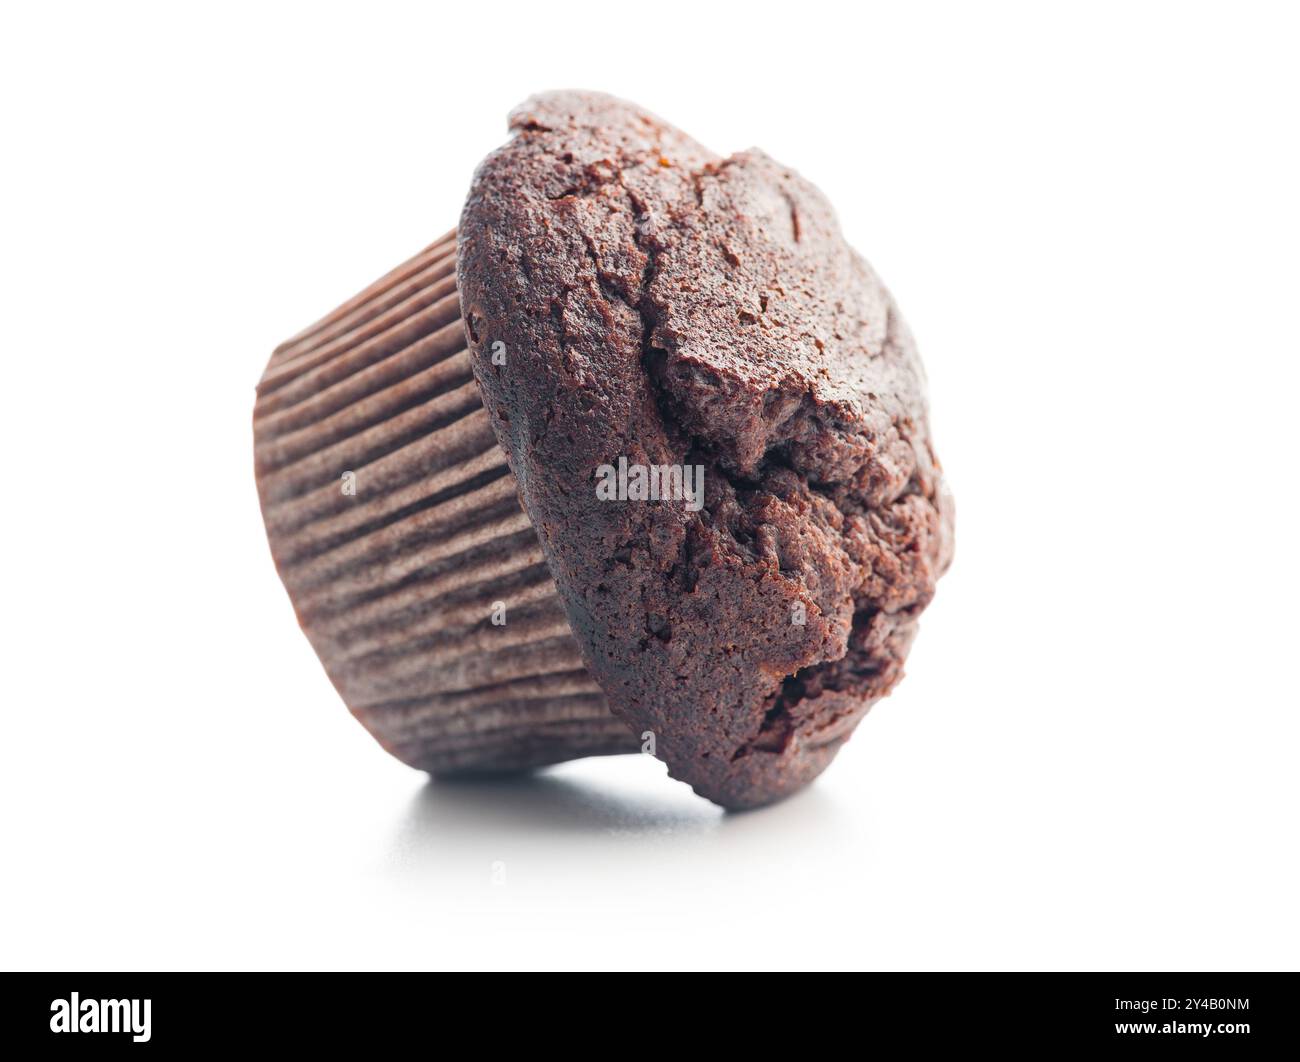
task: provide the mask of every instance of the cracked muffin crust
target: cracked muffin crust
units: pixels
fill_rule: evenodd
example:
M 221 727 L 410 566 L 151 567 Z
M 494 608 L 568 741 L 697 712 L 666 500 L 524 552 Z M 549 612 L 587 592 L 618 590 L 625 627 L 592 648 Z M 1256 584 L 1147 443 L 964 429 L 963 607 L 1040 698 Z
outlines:
M 666 123 L 629 104 L 593 93 L 555 93 L 533 98 L 511 116 L 512 139 L 480 165 L 460 221 L 457 272 L 474 373 L 589 669 L 618 715 L 638 734 L 649 731 L 671 774 L 724 807 L 750 807 L 786 796 L 820 774 L 872 704 L 896 684 L 918 619 L 951 555 L 951 506 L 929 438 L 923 372 L 910 335 L 880 279 L 843 240 L 830 205 L 812 184 L 755 149 L 722 159 Z M 621 460 L 643 466 L 702 466 L 704 502 L 601 500 L 596 470 Z

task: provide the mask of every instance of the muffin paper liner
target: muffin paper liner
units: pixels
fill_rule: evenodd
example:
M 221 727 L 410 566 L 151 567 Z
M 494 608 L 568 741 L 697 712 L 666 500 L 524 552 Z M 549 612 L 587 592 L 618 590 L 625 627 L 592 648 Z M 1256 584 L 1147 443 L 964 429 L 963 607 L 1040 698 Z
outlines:
M 516 487 L 473 380 L 456 291 L 456 242 L 454 230 L 276 349 L 258 386 L 254 418 L 255 472 L 271 552 L 303 629 L 346 705 L 386 750 L 412 766 L 437 773 L 517 770 L 583 756 L 638 751 L 638 740 L 608 709 L 604 696 L 583 665 L 534 531 L 518 502 Z

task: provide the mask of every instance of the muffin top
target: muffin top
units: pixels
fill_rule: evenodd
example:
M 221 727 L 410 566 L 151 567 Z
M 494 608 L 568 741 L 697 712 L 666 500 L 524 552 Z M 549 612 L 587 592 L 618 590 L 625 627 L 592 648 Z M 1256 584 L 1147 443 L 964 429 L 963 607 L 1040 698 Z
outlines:
M 914 626 L 951 554 L 951 508 L 929 437 L 922 370 L 910 335 L 881 280 L 844 241 L 831 207 L 815 187 L 757 149 L 721 158 L 653 115 L 622 101 L 593 93 L 559 92 L 533 98 L 510 115 L 511 139 L 479 166 L 459 224 L 458 283 L 476 377 L 588 665 L 618 715 L 649 742 L 673 775 L 728 808 L 761 805 L 799 788 L 822 770 L 871 704 L 897 682 Z

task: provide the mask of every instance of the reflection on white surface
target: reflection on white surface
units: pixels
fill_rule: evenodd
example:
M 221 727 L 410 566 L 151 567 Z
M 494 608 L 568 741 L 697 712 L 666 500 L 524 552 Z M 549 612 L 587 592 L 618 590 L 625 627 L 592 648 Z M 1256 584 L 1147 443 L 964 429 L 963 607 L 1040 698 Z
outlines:
M 489 966 L 508 951 L 520 966 L 745 967 L 769 962 L 773 941 L 830 940 L 844 897 L 860 890 L 862 869 L 869 862 L 865 816 L 847 816 L 833 795 L 817 785 L 777 805 L 743 813 L 727 813 L 667 778 L 662 763 L 635 755 L 570 763 L 529 776 L 479 781 L 432 781 L 415 792 L 387 844 L 379 873 L 405 936 L 407 961 L 482 963 Z M 487 952 L 472 948 L 475 941 L 495 942 Z M 845 948 L 845 962 L 861 953 Z
M 389 847 L 387 868 L 399 879 L 436 892 L 474 893 L 480 887 L 542 897 L 565 883 L 603 881 L 603 887 L 627 894 L 647 885 L 660 897 L 673 894 L 673 883 L 717 884 L 719 878 L 759 879 L 778 862 L 787 866 L 834 851 L 840 829 L 833 802 L 815 786 L 782 803 L 750 812 L 728 813 L 664 777 L 664 766 L 646 757 L 624 756 L 565 765 L 530 775 L 479 780 L 432 780 L 414 795 Z

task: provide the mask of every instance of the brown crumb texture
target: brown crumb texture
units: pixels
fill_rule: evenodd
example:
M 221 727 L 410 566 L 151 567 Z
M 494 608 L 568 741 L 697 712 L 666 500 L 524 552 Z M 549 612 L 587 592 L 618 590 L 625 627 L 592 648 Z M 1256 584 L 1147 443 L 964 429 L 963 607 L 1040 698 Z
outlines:
M 896 684 L 920 613 L 951 556 L 951 506 L 929 438 L 923 372 L 907 328 L 876 273 L 843 240 L 830 205 L 813 185 L 756 149 L 721 158 L 632 104 L 589 93 L 555 93 L 532 99 L 511 116 L 512 139 L 480 165 L 461 219 L 458 278 L 475 374 L 586 661 L 617 715 L 639 733 L 651 731 L 672 775 L 729 808 L 760 805 L 793 792 L 821 772 L 870 706 Z M 602 501 L 596 496 L 596 469 L 624 457 L 631 463 L 704 466 L 704 508 L 693 513 L 683 501 Z

